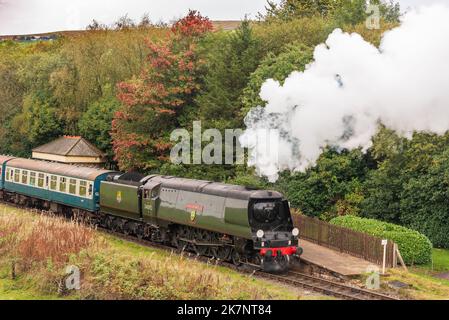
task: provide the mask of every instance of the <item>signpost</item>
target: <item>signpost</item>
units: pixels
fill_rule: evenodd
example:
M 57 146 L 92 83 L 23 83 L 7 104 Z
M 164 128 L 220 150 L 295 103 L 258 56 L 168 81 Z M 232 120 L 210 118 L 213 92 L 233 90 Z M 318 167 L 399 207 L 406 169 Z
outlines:
M 382 274 L 385 275 L 386 263 L 386 254 L 388 241 L 389 240 L 386 239 L 382 240 L 383 252 L 383 263 Z

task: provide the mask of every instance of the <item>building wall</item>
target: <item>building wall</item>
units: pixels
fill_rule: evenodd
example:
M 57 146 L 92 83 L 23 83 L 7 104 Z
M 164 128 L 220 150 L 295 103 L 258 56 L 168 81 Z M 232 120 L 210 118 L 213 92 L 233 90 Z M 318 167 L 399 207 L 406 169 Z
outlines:
M 49 154 L 36 152 L 33 152 L 32 155 L 33 158 L 36 159 L 66 163 L 70 163 L 77 164 L 75 163 L 84 164 L 103 164 L 104 160 L 100 157 L 79 157 L 65 156 Z

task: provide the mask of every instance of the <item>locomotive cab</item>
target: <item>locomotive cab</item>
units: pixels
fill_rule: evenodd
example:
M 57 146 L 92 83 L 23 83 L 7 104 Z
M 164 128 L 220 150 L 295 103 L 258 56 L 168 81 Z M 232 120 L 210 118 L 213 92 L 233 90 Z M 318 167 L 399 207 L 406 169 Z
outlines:
M 249 220 L 252 232 L 252 236 L 255 250 L 259 252 L 262 266 L 265 271 L 272 272 L 282 272 L 287 270 L 291 262 L 292 257 L 296 257 L 301 250 L 298 250 L 298 240 L 299 230 L 293 226 L 289 204 L 279 193 L 267 191 L 259 191 L 251 197 L 249 208 Z

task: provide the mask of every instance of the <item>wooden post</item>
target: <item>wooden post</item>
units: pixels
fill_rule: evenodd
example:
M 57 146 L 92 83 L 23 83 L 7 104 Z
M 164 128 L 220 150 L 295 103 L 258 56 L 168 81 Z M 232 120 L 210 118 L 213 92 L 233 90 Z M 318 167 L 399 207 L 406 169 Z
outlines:
M 396 252 L 400 262 L 402 266 L 405 270 L 407 273 L 408 271 L 408 270 L 401 255 L 399 250 L 397 246 L 396 248 Z
M 316 223 L 316 224 L 318 227 L 318 245 L 321 245 L 321 226 L 319 222 Z
M 397 258 L 397 253 L 398 247 L 396 243 L 394 243 L 393 246 L 393 268 L 397 268 L 398 259 Z
M 386 267 L 386 256 L 387 250 L 388 240 L 382 240 L 383 250 L 383 259 L 382 270 L 382 274 L 385 275 Z

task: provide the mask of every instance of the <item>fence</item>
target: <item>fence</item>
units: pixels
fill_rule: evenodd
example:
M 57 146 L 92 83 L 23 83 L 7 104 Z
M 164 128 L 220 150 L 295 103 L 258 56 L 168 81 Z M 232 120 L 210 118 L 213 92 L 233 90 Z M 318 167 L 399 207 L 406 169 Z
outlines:
M 355 256 L 382 266 L 384 247 L 382 244 L 382 239 L 377 237 L 338 226 L 313 218 L 297 214 L 292 215 L 294 224 L 300 231 L 301 238 L 325 247 Z M 388 241 L 386 259 L 386 267 L 395 267 L 396 264 L 395 245 L 392 241 Z

